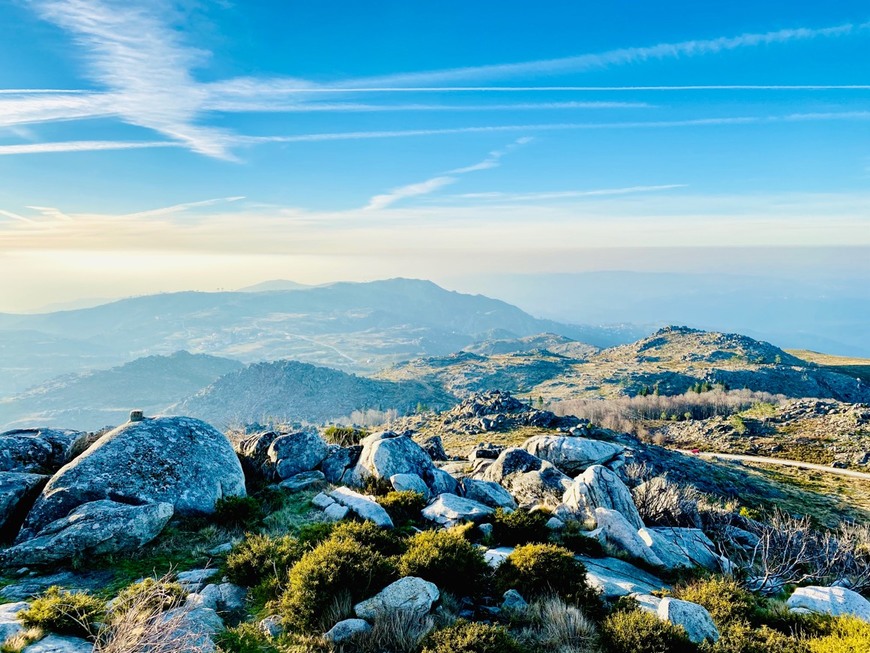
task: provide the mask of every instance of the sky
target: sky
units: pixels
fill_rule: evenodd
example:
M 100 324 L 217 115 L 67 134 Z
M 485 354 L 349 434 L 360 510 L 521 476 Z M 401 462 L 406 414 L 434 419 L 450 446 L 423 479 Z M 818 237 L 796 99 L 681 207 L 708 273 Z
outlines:
M 870 238 L 870 11 L 866 2 L 549 2 L 538 6 L 515 0 L 353 1 L 0 0 L 0 311 L 25 311 L 75 298 L 124 296 L 186 289 L 227 290 L 278 277 L 308 283 L 404 276 L 435 279 L 473 290 L 479 275 L 656 269 L 748 270 L 772 265 L 800 275 L 805 260 L 848 274 L 864 266 Z M 829 253 L 821 257 L 800 253 L 812 249 Z

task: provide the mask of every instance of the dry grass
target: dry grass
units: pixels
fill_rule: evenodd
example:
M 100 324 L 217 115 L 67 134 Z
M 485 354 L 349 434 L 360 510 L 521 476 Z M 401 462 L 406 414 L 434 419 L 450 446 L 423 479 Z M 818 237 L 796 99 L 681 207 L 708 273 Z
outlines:
M 18 633 L 8 638 L 0 644 L 0 653 L 20 653 L 29 645 L 43 638 L 46 632 L 39 628 L 29 628 Z
M 123 610 L 109 613 L 96 639 L 94 653 L 196 653 L 214 650 L 207 635 L 191 626 L 191 605 L 185 604 L 167 613 L 162 610 L 165 604 L 164 587 L 171 579 L 165 577 L 132 597 L 123 604 Z
M 594 624 L 578 607 L 567 605 L 557 597 L 546 597 L 533 602 L 522 615 L 519 628 L 512 632 L 519 643 L 530 649 L 558 653 L 592 653 L 598 651 L 598 635 Z
M 393 653 L 414 653 L 420 649 L 420 644 L 425 637 L 434 627 L 434 618 L 430 615 L 421 616 L 416 612 L 399 610 L 389 612 L 373 622 L 371 631 L 361 640 L 361 647 L 367 653 L 380 653 L 386 651 Z
M 803 360 L 811 362 L 831 371 L 843 373 L 856 378 L 861 378 L 865 382 L 870 383 L 870 359 L 864 358 L 856 358 L 832 355 L 806 350 L 786 350 L 786 352 Z

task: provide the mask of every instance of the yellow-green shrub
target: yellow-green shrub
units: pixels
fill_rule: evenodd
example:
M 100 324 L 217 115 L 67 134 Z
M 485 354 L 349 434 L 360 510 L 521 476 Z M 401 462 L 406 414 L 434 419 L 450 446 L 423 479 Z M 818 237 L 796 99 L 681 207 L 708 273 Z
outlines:
M 503 627 L 460 620 L 452 625 L 431 633 L 427 639 L 422 653 L 523 653 L 522 649 Z
M 498 508 L 493 515 L 492 519 L 493 531 L 493 540 L 500 545 L 509 546 L 516 546 L 534 542 L 541 543 L 549 541 L 550 532 L 546 524 L 551 515 L 543 511 L 531 511 L 519 509 L 507 513 L 503 508 Z
M 421 517 L 421 512 L 426 506 L 426 501 L 423 494 L 413 491 L 392 491 L 386 495 L 377 498 L 377 502 L 386 510 L 395 525 L 399 526 L 411 522 L 419 521 Z
M 399 571 L 402 576 L 417 576 L 434 583 L 441 589 L 459 596 L 469 596 L 478 594 L 485 588 L 489 573 L 489 568 L 480 549 L 464 538 L 463 532 L 457 529 L 425 531 L 417 534 L 410 539 L 407 551 L 401 557 L 398 564 Z
M 332 627 L 333 623 L 321 623 L 338 601 L 353 603 L 372 596 L 397 577 L 394 565 L 387 557 L 375 550 L 349 539 L 332 539 L 326 541 L 304 555 L 291 569 L 288 576 L 287 588 L 279 600 L 279 609 L 284 622 L 291 627 L 301 630 Z
M 642 610 L 632 610 L 626 611 L 618 610 L 607 616 L 602 623 L 600 628 L 602 647 L 607 653 L 691 653 L 699 649 L 689 640 L 684 629 L 661 620 L 656 616 Z
M 250 534 L 233 549 L 226 559 L 226 573 L 231 582 L 246 587 L 259 587 L 267 591 L 274 591 L 285 578 L 292 565 L 301 558 L 304 550 L 296 538 L 289 536 L 273 537 L 266 535 Z
M 370 521 L 357 522 L 347 521 L 338 524 L 333 528 L 329 539 L 351 541 L 370 548 L 386 556 L 398 555 L 404 552 L 407 546 L 405 541 L 395 530 L 383 528 Z
M 870 650 L 870 624 L 855 617 L 847 616 L 841 616 L 833 620 L 830 626 L 830 633 L 825 636 L 812 639 L 807 642 L 808 648 L 811 653 L 865 653 Z
M 89 637 L 95 635 L 95 624 L 102 620 L 106 612 L 106 605 L 104 601 L 84 591 L 76 592 L 68 592 L 57 586 L 48 587 L 44 594 L 31 602 L 30 607 L 18 613 L 18 618 L 28 627 L 40 628 L 55 633 Z
M 178 606 L 185 600 L 187 593 L 179 583 L 163 579 L 148 578 L 130 585 L 120 592 L 112 605 L 112 613 L 121 613 L 133 608 L 162 612 Z

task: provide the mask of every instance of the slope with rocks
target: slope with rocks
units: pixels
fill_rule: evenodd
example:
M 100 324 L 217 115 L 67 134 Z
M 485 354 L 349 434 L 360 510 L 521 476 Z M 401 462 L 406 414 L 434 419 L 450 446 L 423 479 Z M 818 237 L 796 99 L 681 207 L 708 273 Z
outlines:
M 419 382 L 394 382 L 370 379 L 327 368 L 294 361 L 277 361 L 250 365 L 239 371 L 225 375 L 206 388 L 167 409 L 169 413 L 191 415 L 222 425 L 268 421 L 303 421 L 320 423 L 349 416 L 355 411 L 371 409 L 383 411 L 394 409 L 400 414 L 412 413 L 421 403 L 436 410 L 454 405 L 456 398 L 437 387 L 431 387 Z
M 141 358 L 111 369 L 61 377 L 39 385 L 17 395 L 0 401 L 0 428 L 9 428 L 19 425 L 38 424 L 44 426 L 63 425 L 78 429 L 91 430 L 124 422 L 131 408 L 143 409 L 146 413 L 153 414 L 209 385 L 223 375 L 243 367 L 238 361 L 201 354 L 191 354 L 185 351 L 180 351 L 168 356 L 152 356 Z

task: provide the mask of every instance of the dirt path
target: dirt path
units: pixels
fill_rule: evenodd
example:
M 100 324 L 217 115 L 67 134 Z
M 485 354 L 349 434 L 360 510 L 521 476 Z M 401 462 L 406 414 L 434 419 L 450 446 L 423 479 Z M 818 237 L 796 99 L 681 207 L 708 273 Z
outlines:
M 870 481 L 870 473 L 861 472 L 848 469 L 840 469 L 829 466 L 798 461 L 769 457 L 709 452 L 702 452 L 693 454 L 691 450 L 683 449 L 679 449 L 680 452 L 688 455 L 695 455 L 705 458 L 718 458 L 726 460 L 732 460 L 753 463 L 760 463 L 795 467 L 824 472 L 866 480 Z

